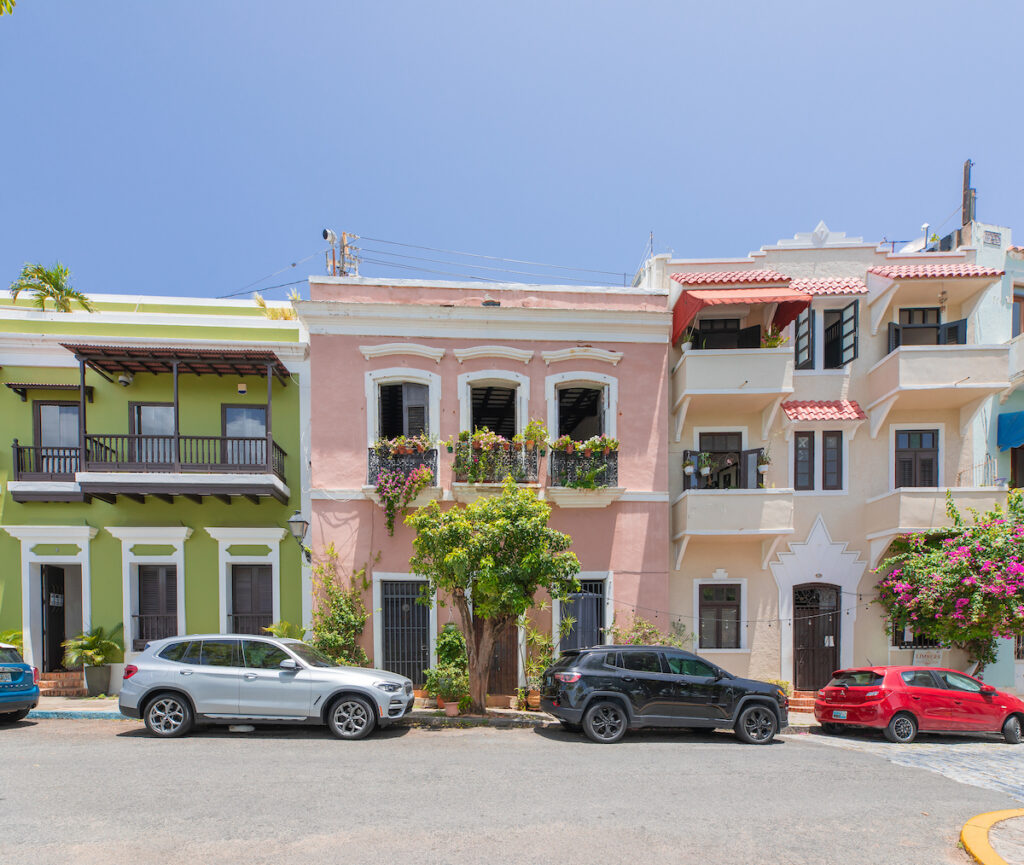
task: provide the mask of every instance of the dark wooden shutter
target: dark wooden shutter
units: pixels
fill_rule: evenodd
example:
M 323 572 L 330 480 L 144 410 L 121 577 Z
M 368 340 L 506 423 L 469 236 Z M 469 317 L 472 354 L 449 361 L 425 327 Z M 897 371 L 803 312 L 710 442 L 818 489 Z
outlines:
M 404 425 L 402 404 L 403 396 L 403 387 L 400 383 L 391 385 L 380 385 L 378 395 L 379 402 L 378 427 L 378 436 L 382 438 L 392 438 L 403 434 Z
M 942 345 L 951 344 L 966 345 L 966 319 L 962 319 L 955 321 L 946 323 L 939 326 L 938 331 L 938 344 Z
M 822 476 L 822 488 L 826 490 L 841 490 L 843 485 L 843 461 L 842 432 L 838 431 L 823 432 Z
M 158 566 L 144 565 L 139 567 L 138 575 L 139 583 L 139 613 L 144 616 L 153 615 L 158 615 L 165 612 L 161 603 L 162 596 L 161 589 L 161 570 Z
M 935 487 L 937 484 L 937 454 L 932 451 L 925 451 L 921 450 L 916 454 L 915 463 L 915 469 L 916 475 L 915 486 L 924 487 Z
M 428 424 L 427 411 L 428 389 L 425 385 L 410 383 L 403 386 L 403 399 L 405 416 L 404 435 L 409 436 L 415 436 L 426 432 Z
M 794 488 L 798 490 L 814 490 L 814 432 L 797 432 L 794 436 Z
M 759 325 L 741 329 L 738 333 L 737 347 L 741 349 L 746 348 L 761 348 L 761 329 Z
M 741 471 L 740 484 L 741 488 L 752 489 L 758 488 L 760 475 L 757 470 L 758 460 L 761 452 L 760 448 L 755 449 L 745 450 L 741 452 Z
M 272 570 L 270 566 L 254 566 L 254 581 L 256 588 L 255 594 L 258 605 L 256 612 L 266 615 L 272 615 L 273 610 L 272 589 Z
M 901 325 L 891 322 L 888 324 L 888 352 L 890 353 L 901 345 Z
M 254 612 L 253 569 L 251 566 L 241 566 L 237 565 L 232 568 L 233 595 L 232 607 L 234 615 L 246 614 Z
M 809 307 L 800 313 L 795 323 L 795 369 L 813 369 L 814 365 L 815 341 L 814 342 L 815 311 Z
M 840 356 L 840 366 L 845 366 L 857 358 L 859 353 L 858 320 L 859 301 L 855 300 L 840 311 L 840 337 L 841 341 Z
M 683 453 L 683 461 L 688 459 L 692 461 L 694 465 L 694 470 L 692 475 L 687 476 L 684 470 L 683 479 L 684 489 L 697 489 L 700 483 L 698 461 L 699 451 L 685 450 Z

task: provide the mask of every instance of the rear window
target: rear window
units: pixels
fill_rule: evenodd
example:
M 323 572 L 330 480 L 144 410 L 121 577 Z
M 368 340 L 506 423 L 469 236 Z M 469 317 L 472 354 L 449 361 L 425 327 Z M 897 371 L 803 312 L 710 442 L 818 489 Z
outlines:
M 556 670 L 560 669 L 564 669 L 569 667 L 576 663 L 579 658 L 579 652 L 565 652 L 551 665 L 550 669 Z
M 882 684 L 883 678 L 880 674 L 869 670 L 858 670 L 856 671 L 847 671 L 839 673 L 828 683 L 827 687 L 865 687 L 878 686 Z
M 185 654 L 189 646 L 189 641 L 173 643 L 163 649 L 157 656 L 168 661 L 180 662 Z
M 0 648 L 0 662 L 7 663 L 23 663 L 22 659 L 18 651 L 12 648 Z

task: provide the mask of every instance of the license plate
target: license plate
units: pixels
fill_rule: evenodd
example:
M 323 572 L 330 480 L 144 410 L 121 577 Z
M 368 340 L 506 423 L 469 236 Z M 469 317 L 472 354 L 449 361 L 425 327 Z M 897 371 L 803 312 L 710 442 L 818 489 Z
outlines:
M 835 719 L 842 720 L 847 718 L 847 710 L 833 710 L 832 714 L 832 718 Z
M 7 672 L 0 672 L 0 683 L 8 683 L 12 682 L 12 674 Z

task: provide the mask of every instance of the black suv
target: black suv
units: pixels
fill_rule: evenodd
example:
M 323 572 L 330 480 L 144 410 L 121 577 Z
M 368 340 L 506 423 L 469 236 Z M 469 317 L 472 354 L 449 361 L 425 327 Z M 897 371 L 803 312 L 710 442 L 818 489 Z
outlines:
M 544 672 L 541 696 L 542 709 L 556 717 L 568 730 L 582 730 L 596 743 L 613 743 L 622 738 L 628 728 L 652 727 L 716 728 L 732 727 L 739 739 L 752 744 L 767 744 L 788 722 L 788 699 L 784 690 L 770 683 L 738 678 L 692 653 L 669 647 L 624 645 L 595 647 L 563 652 L 558 661 Z

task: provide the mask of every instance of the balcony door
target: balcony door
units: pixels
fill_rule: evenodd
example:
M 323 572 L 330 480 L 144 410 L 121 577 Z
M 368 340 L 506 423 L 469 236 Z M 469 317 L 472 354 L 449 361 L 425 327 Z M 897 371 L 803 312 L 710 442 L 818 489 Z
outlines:
M 400 436 L 412 437 L 428 432 L 429 428 L 428 406 L 429 388 L 424 384 L 407 382 L 394 384 L 383 384 L 379 386 L 378 398 L 379 438 L 394 438 Z
M 129 431 L 134 434 L 134 461 L 144 464 L 173 464 L 175 460 L 173 435 L 175 430 L 173 403 L 130 403 Z
M 517 426 L 516 409 L 517 389 L 513 387 L 485 385 L 475 385 L 470 388 L 472 420 L 472 430 L 486 428 L 508 439 L 512 439 L 516 433 Z
M 941 308 L 904 308 L 899 311 L 899 324 L 890 321 L 888 328 L 888 347 L 890 352 L 901 346 L 926 345 L 966 344 L 966 318 L 946 323 L 941 322 Z
M 177 610 L 177 582 L 176 567 L 172 565 L 140 565 L 138 569 L 139 610 L 134 641 L 134 650 L 141 651 L 147 642 L 173 636 L 178 633 Z
M 225 438 L 223 453 L 223 461 L 229 465 L 240 465 L 265 466 L 267 461 L 267 433 L 266 420 L 267 410 L 265 405 L 226 405 L 222 405 L 222 434 Z
M 34 471 L 54 475 L 72 475 L 78 470 L 79 424 L 79 404 L 66 401 L 47 402 L 34 401 L 34 439 L 37 450 Z
M 918 487 L 933 488 L 938 485 L 938 430 L 898 430 L 895 434 L 895 487 Z
M 757 465 L 760 449 L 742 449 L 742 434 L 737 432 L 700 433 L 698 441 L 699 451 L 684 451 L 684 460 L 691 460 L 695 467 L 693 474 L 684 478 L 687 488 L 708 489 L 756 489 L 759 483 Z M 702 452 L 710 458 L 710 473 L 704 474 L 699 467 Z
M 273 614 L 272 569 L 270 565 L 233 565 L 231 574 L 232 602 L 231 620 L 233 633 L 248 634 L 264 634 L 263 629 L 273 623 Z

